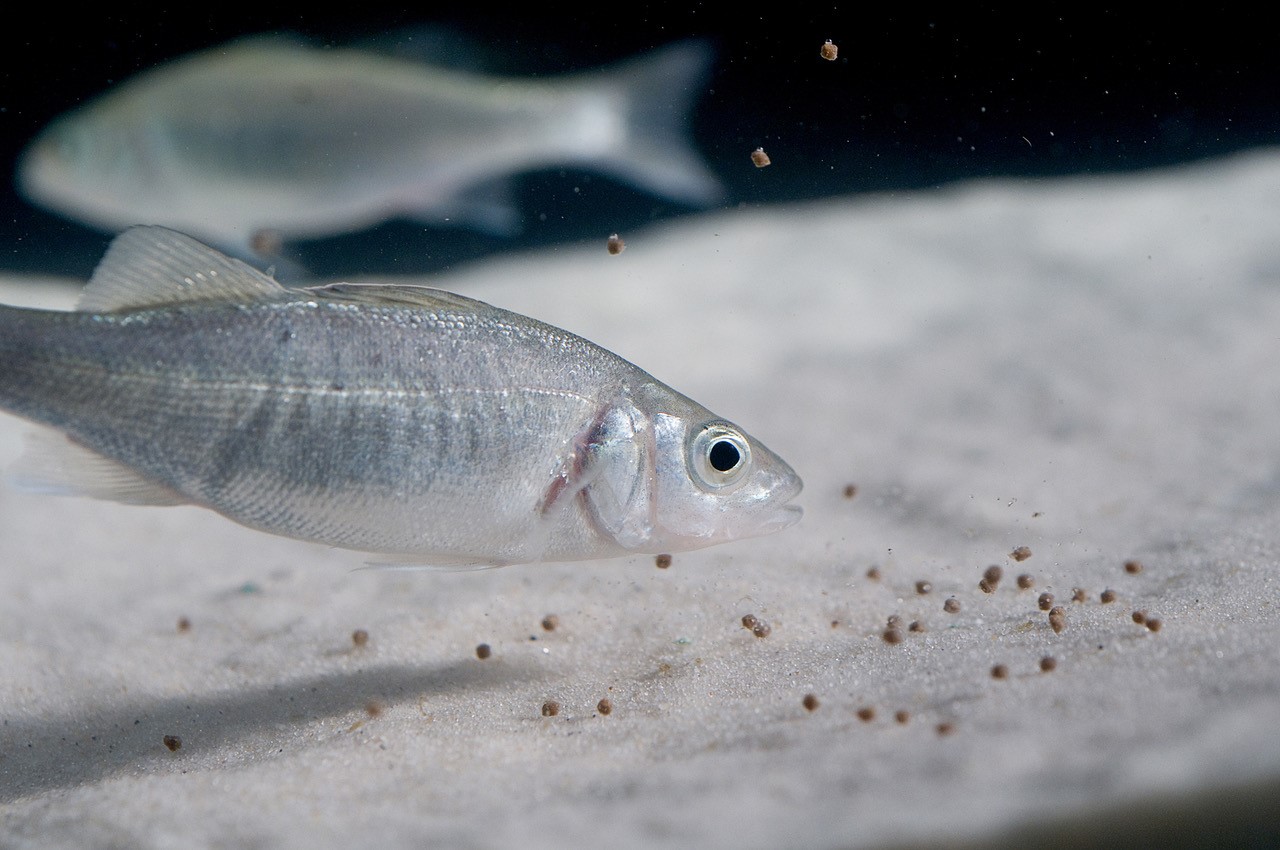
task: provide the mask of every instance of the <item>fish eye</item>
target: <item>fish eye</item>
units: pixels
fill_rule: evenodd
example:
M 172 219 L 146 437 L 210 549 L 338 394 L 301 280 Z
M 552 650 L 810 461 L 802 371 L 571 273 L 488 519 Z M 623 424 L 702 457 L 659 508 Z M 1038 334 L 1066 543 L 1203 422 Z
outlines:
M 743 478 L 750 461 L 750 449 L 746 436 L 735 428 L 725 423 L 712 423 L 703 427 L 690 442 L 689 463 L 693 479 L 705 489 L 719 490 L 737 483 Z

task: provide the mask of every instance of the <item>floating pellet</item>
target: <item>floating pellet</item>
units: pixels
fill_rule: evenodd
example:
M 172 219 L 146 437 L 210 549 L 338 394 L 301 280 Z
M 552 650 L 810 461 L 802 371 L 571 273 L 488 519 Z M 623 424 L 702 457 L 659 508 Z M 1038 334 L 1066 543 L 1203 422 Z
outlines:
M 905 710 L 899 710 L 894 713 L 894 718 L 897 723 L 901 725 L 905 725 L 909 722 L 910 716 L 909 712 Z
M 898 628 L 886 628 L 882 635 L 882 639 L 887 643 L 891 645 L 901 643 L 903 637 L 901 632 Z
M 1034 587 L 1034 578 L 1029 574 L 1019 574 L 1017 578 L 1017 584 L 1020 589 L 1029 589 Z
M 1153 632 L 1157 632 L 1161 630 L 1162 626 L 1162 620 L 1154 617 L 1148 617 L 1145 624 L 1148 629 Z
M 989 594 L 994 592 L 996 588 L 996 585 L 984 578 L 979 581 L 978 586 L 981 591 Z
M 1087 601 L 1087 590 L 1077 587 L 1073 589 L 1072 602 L 1081 603 Z
M 881 572 L 879 568 L 875 566 L 871 566 L 866 572 L 866 576 L 869 580 L 878 581 L 881 579 Z
M 946 600 L 943 605 L 943 610 L 948 613 L 958 613 L 961 609 L 961 605 L 959 601 L 953 597 Z
M 1008 676 L 1008 667 L 1003 664 L 997 664 L 992 667 L 991 672 L 992 677 L 999 680 L 1006 679 Z
M 928 594 L 932 589 L 932 584 L 928 581 L 924 580 L 920 580 L 915 583 L 916 592 L 921 595 Z
M 1056 669 L 1057 663 L 1056 659 L 1051 656 L 1045 656 L 1040 659 L 1039 666 L 1042 672 L 1050 672 Z
M 1100 601 L 1104 604 L 1109 604 L 1115 602 L 1117 597 L 1115 592 L 1110 589 L 1105 589 L 1100 595 Z
M 1124 569 L 1126 573 L 1133 574 L 1138 574 L 1144 569 L 1144 565 L 1140 561 L 1131 559 L 1124 562 Z
M 753 614 L 746 614 L 741 619 L 741 623 L 743 627 L 749 630 L 754 628 L 754 627 L 759 621 L 757 617 Z
M 910 623 L 908 627 L 908 632 L 921 633 L 928 631 L 922 622 L 917 620 Z
M 165 747 L 171 751 L 176 751 L 182 747 L 182 741 L 180 737 L 175 735 L 164 735 L 162 741 Z
M 1043 592 L 1038 598 L 1038 606 L 1040 610 L 1047 611 L 1054 607 L 1054 594 L 1047 592 Z
M 887 619 L 887 626 L 891 628 L 900 628 L 902 624 L 902 617 L 896 614 L 894 615 L 890 615 Z
M 560 623 L 560 618 L 555 614 L 547 614 L 541 621 L 541 625 L 544 630 L 548 632 L 556 631 Z
M 599 714 L 607 716 L 607 715 L 611 714 L 613 708 L 611 700 L 608 698 L 602 698 L 597 705 L 597 710 Z
M 855 498 L 858 492 L 857 486 L 853 484 L 846 484 L 843 489 L 843 495 L 845 499 L 851 499 Z
M 751 153 L 751 160 L 757 168 L 762 168 L 771 164 L 771 160 L 761 146 Z
M 829 61 L 836 61 L 838 54 L 838 46 L 834 44 L 832 40 L 828 39 L 824 43 L 820 48 L 820 57 Z
M 803 707 L 807 710 L 811 712 L 815 711 L 820 705 L 818 698 L 814 694 L 810 693 L 805 695 L 802 701 Z
M 553 700 L 545 701 L 541 708 L 541 714 L 545 717 L 552 717 L 558 715 L 560 710 L 560 706 L 559 703 Z
M 757 638 L 767 638 L 771 633 L 771 627 L 766 621 L 758 620 L 753 626 L 751 630 L 753 635 Z
M 491 647 L 486 643 L 481 643 L 475 647 L 475 653 L 478 659 L 483 660 L 490 658 L 492 653 Z
M 352 632 L 352 642 L 357 647 L 363 647 L 367 645 L 369 641 L 369 633 L 364 629 L 358 629 Z
M 384 712 L 384 704 L 377 700 L 369 700 L 365 706 L 365 713 L 371 718 L 377 718 Z
M 876 713 L 874 708 L 870 706 L 864 706 L 857 709 L 856 715 L 862 722 L 870 722 L 874 720 Z
M 1141 610 L 1136 610 L 1132 612 L 1131 616 L 1134 623 L 1141 625 L 1145 624 L 1146 620 L 1146 612 Z
M 1003 579 L 1003 571 L 1001 567 L 997 565 L 991 565 L 984 570 L 983 579 L 994 587 Z
M 950 722 L 944 722 L 937 724 L 936 731 L 939 736 L 948 736 L 954 732 L 954 724 Z
M 190 619 L 184 616 L 183 616 L 178 619 L 176 628 L 179 633 L 185 633 L 190 631 L 192 626 Z
M 669 554 L 660 554 L 655 556 L 655 566 L 660 569 L 668 569 L 672 563 L 672 556 Z
M 1024 561 L 1032 556 L 1032 552 L 1030 548 L 1026 546 L 1017 547 L 1009 553 L 1009 557 L 1018 562 Z
M 617 255 L 622 253 L 626 247 L 625 241 L 616 233 L 609 235 L 606 244 L 607 252 L 611 255 Z

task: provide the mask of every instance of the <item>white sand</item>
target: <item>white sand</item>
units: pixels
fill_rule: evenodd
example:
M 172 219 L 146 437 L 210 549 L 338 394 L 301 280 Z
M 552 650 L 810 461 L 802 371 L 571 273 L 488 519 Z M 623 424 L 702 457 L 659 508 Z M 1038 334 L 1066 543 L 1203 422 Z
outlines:
M 1161 804 L 1128 821 L 1125 808 L 1152 797 L 1275 785 L 1280 772 L 1280 161 L 1274 154 L 1140 176 L 1034 184 L 988 183 L 937 193 L 721 214 L 627 237 L 627 253 L 613 258 L 599 244 L 495 262 L 436 282 L 561 325 L 608 346 L 763 438 L 806 478 L 806 520 L 783 534 L 680 556 L 665 572 L 647 558 L 466 573 L 353 573 L 354 556 L 259 534 L 197 509 L 137 508 L 0 491 L 0 846 L 459 847 L 833 847 L 996 838 L 1022 823 L 1087 823 L 1101 811 L 1160 834 Z M 1035 598 L 1048 589 L 1066 609 L 1066 630 L 1055 635 Z M 880 639 L 889 614 L 927 626 L 893 646 Z M 0 461 L 17 456 L 23 424 L 0 416 Z M 34 290 L 13 280 L 0 286 L 0 301 L 31 303 Z M 986 565 L 1002 564 L 1005 577 L 993 595 L 976 588 Z M 768 620 L 772 635 L 758 640 L 738 624 L 746 612 Z M 1164 621 L 1157 634 L 1130 621 L 1135 608 Z M 1023 544 L 1034 554 L 1019 565 L 1006 555 Z M 352 629 L 368 629 L 369 646 L 353 648 Z M 561 618 L 553 634 L 538 625 L 548 612 Z M 1034 575 L 1034 590 L 1016 588 L 1019 572 Z M 800 702 L 811 691 L 822 703 L 812 714 Z

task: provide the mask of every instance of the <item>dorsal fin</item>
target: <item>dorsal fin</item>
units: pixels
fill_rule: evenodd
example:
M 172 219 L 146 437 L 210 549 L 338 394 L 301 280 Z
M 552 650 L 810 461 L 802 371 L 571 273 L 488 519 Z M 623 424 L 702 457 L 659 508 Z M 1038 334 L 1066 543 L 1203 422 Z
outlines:
M 215 301 L 252 301 L 276 298 L 286 291 L 275 280 L 241 261 L 227 256 L 181 233 L 160 226 L 137 226 L 127 230 L 115 238 L 84 290 L 77 307 L 81 312 L 112 312 L 185 303 Z
M 485 302 L 442 290 L 420 285 L 405 284 L 349 283 L 335 283 L 322 286 L 310 287 L 304 290 L 315 297 L 378 306 L 404 306 L 435 310 L 458 310 L 480 314 L 495 312 L 497 308 Z

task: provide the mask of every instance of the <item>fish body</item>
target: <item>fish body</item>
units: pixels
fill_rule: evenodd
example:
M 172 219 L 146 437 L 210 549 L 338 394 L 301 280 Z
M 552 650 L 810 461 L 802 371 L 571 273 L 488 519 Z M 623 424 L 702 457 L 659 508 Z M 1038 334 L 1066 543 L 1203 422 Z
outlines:
M 789 504 L 802 485 L 789 466 L 752 437 L 621 358 L 571 333 L 472 299 L 424 287 L 345 284 L 295 291 L 182 235 L 158 227 L 139 227 L 117 237 L 74 313 L 0 307 L 0 407 L 61 432 L 17 472 L 18 482 L 37 490 L 95 495 L 134 503 L 203 505 L 247 526 L 286 536 L 428 564 L 499 564 L 680 551 L 779 530 L 799 519 L 800 509 Z
M 246 251 L 259 233 L 282 237 L 319 237 L 358 230 L 401 215 L 438 223 L 456 219 L 498 232 L 516 228 L 516 211 L 497 180 L 514 172 L 568 162 L 599 168 L 678 201 L 701 205 L 719 197 L 720 185 L 687 144 L 685 114 L 708 64 L 710 48 L 694 41 L 678 44 L 609 69 L 537 81 L 474 75 L 357 49 L 321 50 L 279 36 L 249 38 L 175 60 L 138 75 L 50 124 L 19 159 L 18 182 L 27 199 L 113 233 L 143 221 L 171 226 L 232 250 Z

